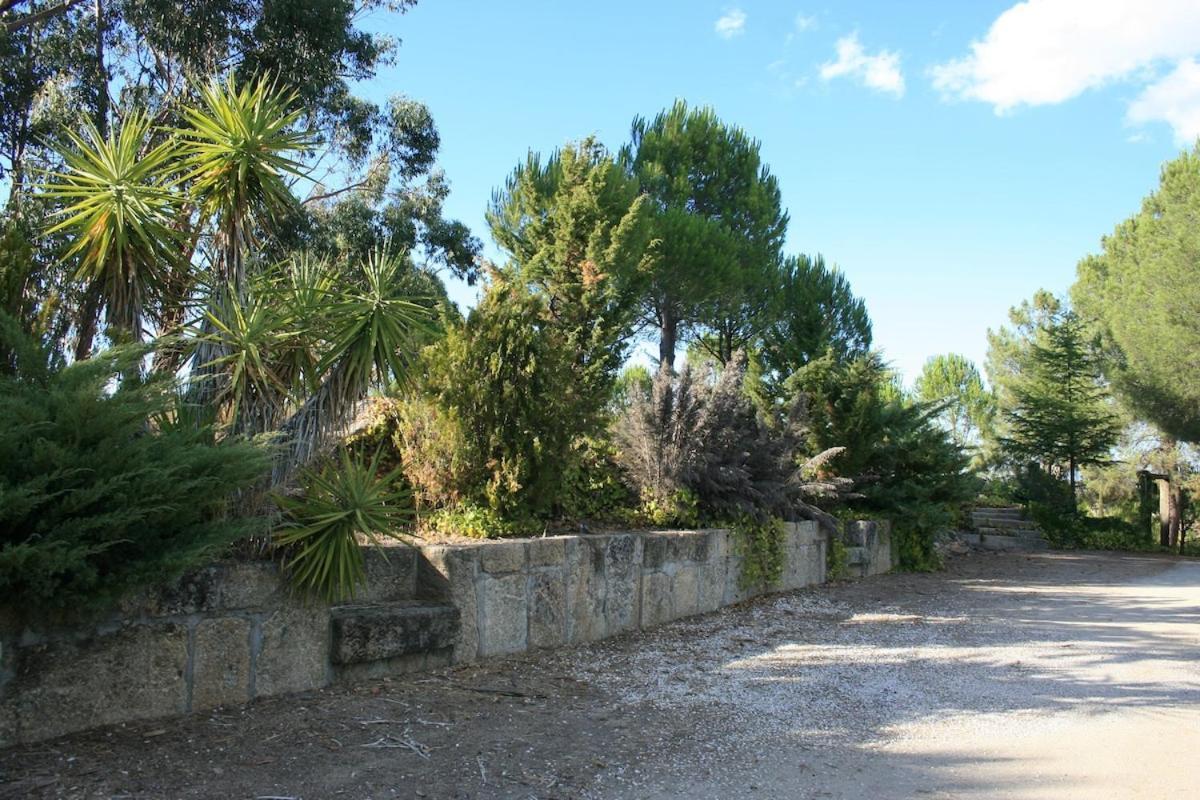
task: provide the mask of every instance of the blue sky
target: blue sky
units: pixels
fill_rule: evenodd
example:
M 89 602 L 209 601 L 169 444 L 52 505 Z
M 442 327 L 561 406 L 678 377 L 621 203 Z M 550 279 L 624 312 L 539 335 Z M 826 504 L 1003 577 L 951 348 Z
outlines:
M 1200 131 L 1200 3 L 1171 0 L 1033 0 L 1029 2 L 844 2 L 823 4 L 744 0 L 738 3 L 654 0 L 592 4 L 538 1 L 424 0 L 406 15 L 376 14 L 363 24 L 403 39 L 395 61 L 362 91 L 377 98 L 402 93 L 429 105 L 442 135 L 441 165 L 453 186 L 447 210 L 488 240 L 482 217 L 491 193 L 530 148 L 543 152 L 593 133 L 613 149 L 625 142 L 633 116 L 654 114 L 678 98 L 708 106 L 761 141 L 763 158 L 778 177 L 791 218 L 787 251 L 823 254 L 844 271 L 873 314 L 876 344 L 910 382 L 928 355 L 958 351 L 982 364 L 986 329 L 1005 323 L 1007 309 L 1041 287 L 1064 293 L 1073 279 L 1075 264 L 1156 185 L 1160 166 Z M 452 294 L 466 304 L 474 292 L 458 285 Z

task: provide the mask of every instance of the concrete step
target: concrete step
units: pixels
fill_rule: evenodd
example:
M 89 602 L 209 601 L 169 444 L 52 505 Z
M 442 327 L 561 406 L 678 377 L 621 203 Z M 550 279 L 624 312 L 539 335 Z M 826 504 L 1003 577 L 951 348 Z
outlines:
M 454 606 L 410 601 L 403 602 L 345 605 L 331 608 L 332 642 L 331 661 L 338 667 L 402 660 L 431 655 L 449 655 L 457 639 L 460 628 L 460 613 Z

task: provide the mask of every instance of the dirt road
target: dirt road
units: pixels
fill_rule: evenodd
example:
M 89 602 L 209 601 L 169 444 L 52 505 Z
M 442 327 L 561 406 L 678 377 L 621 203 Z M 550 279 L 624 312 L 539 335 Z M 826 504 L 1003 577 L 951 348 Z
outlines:
M 348 690 L 330 690 L 187 719 L 127 726 L 0 753 L 0 797 L 91 798 L 647 798 L 1163 798 L 1200 796 L 1200 561 L 1098 554 L 970 555 L 934 575 L 895 575 L 779 596 L 636 636 L 468 669 L 450 670 Z

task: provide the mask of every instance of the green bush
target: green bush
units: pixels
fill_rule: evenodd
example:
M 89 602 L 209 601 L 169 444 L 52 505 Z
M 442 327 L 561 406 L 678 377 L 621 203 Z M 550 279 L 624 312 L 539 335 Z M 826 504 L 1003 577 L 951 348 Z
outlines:
M 263 530 L 262 519 L 230 515 L 231 499 L 266 475 L 269 456 L 256 444 L 231 441 L 215 445 L 210 430 L 173 422 L 177 386 L 167 378 L 140 379 L 137 373 L 147 354 L 144 349 L 117 349 L 58 370 L 51 367 L 49 353 L 20 332 L 12 319 L 0 315 L 0 341 L 14 356 L 0 368 L 0 598 L 19 612 L 104 607 L 129 590 L 165 581 L 223 551 L 230 543 Z
M 557 330 L 547 323 L 546 299 L 498 276 L 463 325 L 450 326 L 445 339 L 425 350 L 426 379 L 421 391 L 427 407 L 413 406 L 413 415 L 404 421 L 402 458 L 406 475 L 425 497 L 439 503 L 465 502 L 490 509 L 505 521 L 549 517 L 556 511 L 573 444 L 580 434 L 578 409 L 591 406 L 594 400 L 580 396 L 583 388 L 574 381 L 570 354 Z
M 501 518 L 493 509 L 466 502 L 462 502 L 449 507 L 439 508 L 422 520 L 423 530 L 444 536 L 459 536 L 477 539 L 490 539 L 532 533 L 531 522 L 527 520 L 527 527 Z
M 969 468 L 969 458 L 936 421 L 940 405 L 914 402 L 898 393 L 889 371 L 877 355 L 872 354 L 843 364 L 830 356 L 812 362 L 789 380 L 790 389 L 806 397 L 811 413 L 808 447 L 815 453 L 838 445 L 846 448 L 829 466 L 840 476 L 854 480 L 859 497 L 851 500 L 850 517 L 861 517 L 863 512 L 891 519 L 898 567 L 918 571 L 936 569 L 941 564 L 933 543 L 938 532 L 954 527 L 961 507 L 978 492 L 978 481 Z
M 571 520 L 619 520 L 627 518 L 636 505 L 636 496 L 624 479 L 623 473 L 616 460 L 616 451 L 612 444 L 602 439 L 588 437 L 578 439 L 573 445 L 563 478 L 560 502 L 562 517 Z

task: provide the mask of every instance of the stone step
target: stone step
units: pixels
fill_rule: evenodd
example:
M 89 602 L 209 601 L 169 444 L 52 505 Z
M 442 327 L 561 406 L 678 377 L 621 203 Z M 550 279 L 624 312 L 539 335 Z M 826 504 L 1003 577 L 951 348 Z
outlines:
M 991 536 L 1027 537 L 1034 538 L 1044 538 L 1044 535 L 1040 529 L 1029 527 L 1002 528 L 989 526 L 980 526 L 976 528 L 980 534 Z
M 458 637 L 460 626 L 460 613 L 454 606 L 408 601 L 402 602 L 336 606 L 331 609 L 332 633 L 331 660 L 335 666 L 359 665 L 434 654 L 448 654 Z
M 975 510 L 970 513 L 973 518 L 1004 519 L 1022 519 L 1026 516 L 1020 511 L 1012 512 L 1000 512 L 989 510 Z
M 1019 552 L 1044 550 L 1049 548 L 1049 544 L 1042 536 L 1014 536 L 1000 535 L 968 534 L 962 538 L 967 544 L 987 550 L 1000 551 L 1015 551 Z
M 973 515 L 972 521 L 977 528 L 983 527 L 1006 528 L 1025 528 L 1029 529 L 1037 527 L 1035 523 L 1031 520 L 1019 517 L 995 517 L 980 515 Z

